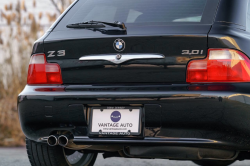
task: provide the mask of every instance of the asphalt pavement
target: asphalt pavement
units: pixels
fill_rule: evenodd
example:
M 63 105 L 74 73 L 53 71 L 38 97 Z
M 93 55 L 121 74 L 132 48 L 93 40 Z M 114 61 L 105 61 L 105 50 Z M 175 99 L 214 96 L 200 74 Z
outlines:
M 98 155 L 98 157 L 95 166 L 146 166 L 193 166 L 197 166 L 191 162 L 187 161 L 174 161 L 157 159 L 157 160 L 132 159 L 114 158 L 104 159 L 103 160 L 102 155 Z M 26 150 L 25 148 L 0 148 L 0 166 L 30 166 L 30 164 L 27 157 Z M 232 165 L 233 166 L 250 166 L 250 161 L 239 161 Z

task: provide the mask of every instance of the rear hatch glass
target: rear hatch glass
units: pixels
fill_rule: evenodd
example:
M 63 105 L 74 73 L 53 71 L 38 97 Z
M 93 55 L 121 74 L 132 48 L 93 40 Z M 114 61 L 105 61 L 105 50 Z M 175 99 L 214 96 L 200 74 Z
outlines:
M 127 25 L 145 24 L 149 23 L 176 24 L 180 23 L 197 24 L 212 24 L 214 17 L 215 11 L 218 4 L 218 0 L 79 0 L 76 5 L 72 8 L 66 16 L 60 23 L 57 27 L 57 30 L 66 29 L 66 25 L 76 23 L 89 21 L 93 20 L 98 21 L 112 22 L 116 21 L 123 22 Z

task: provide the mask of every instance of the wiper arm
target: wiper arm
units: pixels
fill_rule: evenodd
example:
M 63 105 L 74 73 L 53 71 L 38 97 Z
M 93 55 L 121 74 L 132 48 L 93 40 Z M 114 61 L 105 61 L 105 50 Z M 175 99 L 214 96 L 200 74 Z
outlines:
M 124 23 L 122 22 L 115 21 L 114 23 L 105 22 L 97 21 L 90 21 L 93 22 L 100 23 L 114 27 L 118 27 L 124 30 L 126 30 L 127 29 Z
M 115 21 L 114 23 L 107 22 L 97 21 L 87 21 L 89 22 L 85 22 L 72 24 L 67 25 L 67 28 L 102 28 L 106 26 L 104 25 L 109 25 L 109 26 L 121 28 L 122 30 L 126 30 L 127 29 L 124 23 L 122 22 Z

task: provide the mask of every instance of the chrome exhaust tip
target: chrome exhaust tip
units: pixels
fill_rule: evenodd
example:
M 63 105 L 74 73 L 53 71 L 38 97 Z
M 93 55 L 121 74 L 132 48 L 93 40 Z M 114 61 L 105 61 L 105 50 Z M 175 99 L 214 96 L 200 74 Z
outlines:
M 59 145 L 64 147 L 68 145 L 69 141 L 69 136 L 63 135 L 62 135 L 58 137 L 58 143 Z
M 48 138 L 47 142 L 49 146 L 54 146 L 58 145 L 58 137 L 54 135 L 50 135 Z

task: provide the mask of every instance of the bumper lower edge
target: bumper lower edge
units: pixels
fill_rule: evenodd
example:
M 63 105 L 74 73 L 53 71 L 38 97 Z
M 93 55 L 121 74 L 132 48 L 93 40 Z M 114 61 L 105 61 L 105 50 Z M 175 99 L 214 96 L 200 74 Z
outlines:
M 78 136 L 74 137 L 73 142 L 77 145 L 119 145 L 128 146 L 132 145 L 143 146 L 154 146 L 152 145 L 159 146 L 172 146 L 193 147 L 205 148 L 226 149 L 232 149 L 241 151 L 245 151 L 248 149 L 244 149 L 244 147 L 232 143 L 213 140 L 207 139 L 187 138 L 162 138 L 146 137 L 143 139 L 134 139 L 114 138 L 91 138 L 87 136 Z M 44 137 L 39 139 L 42 143 L 47 143 L 47 138 L 49 137 Z

